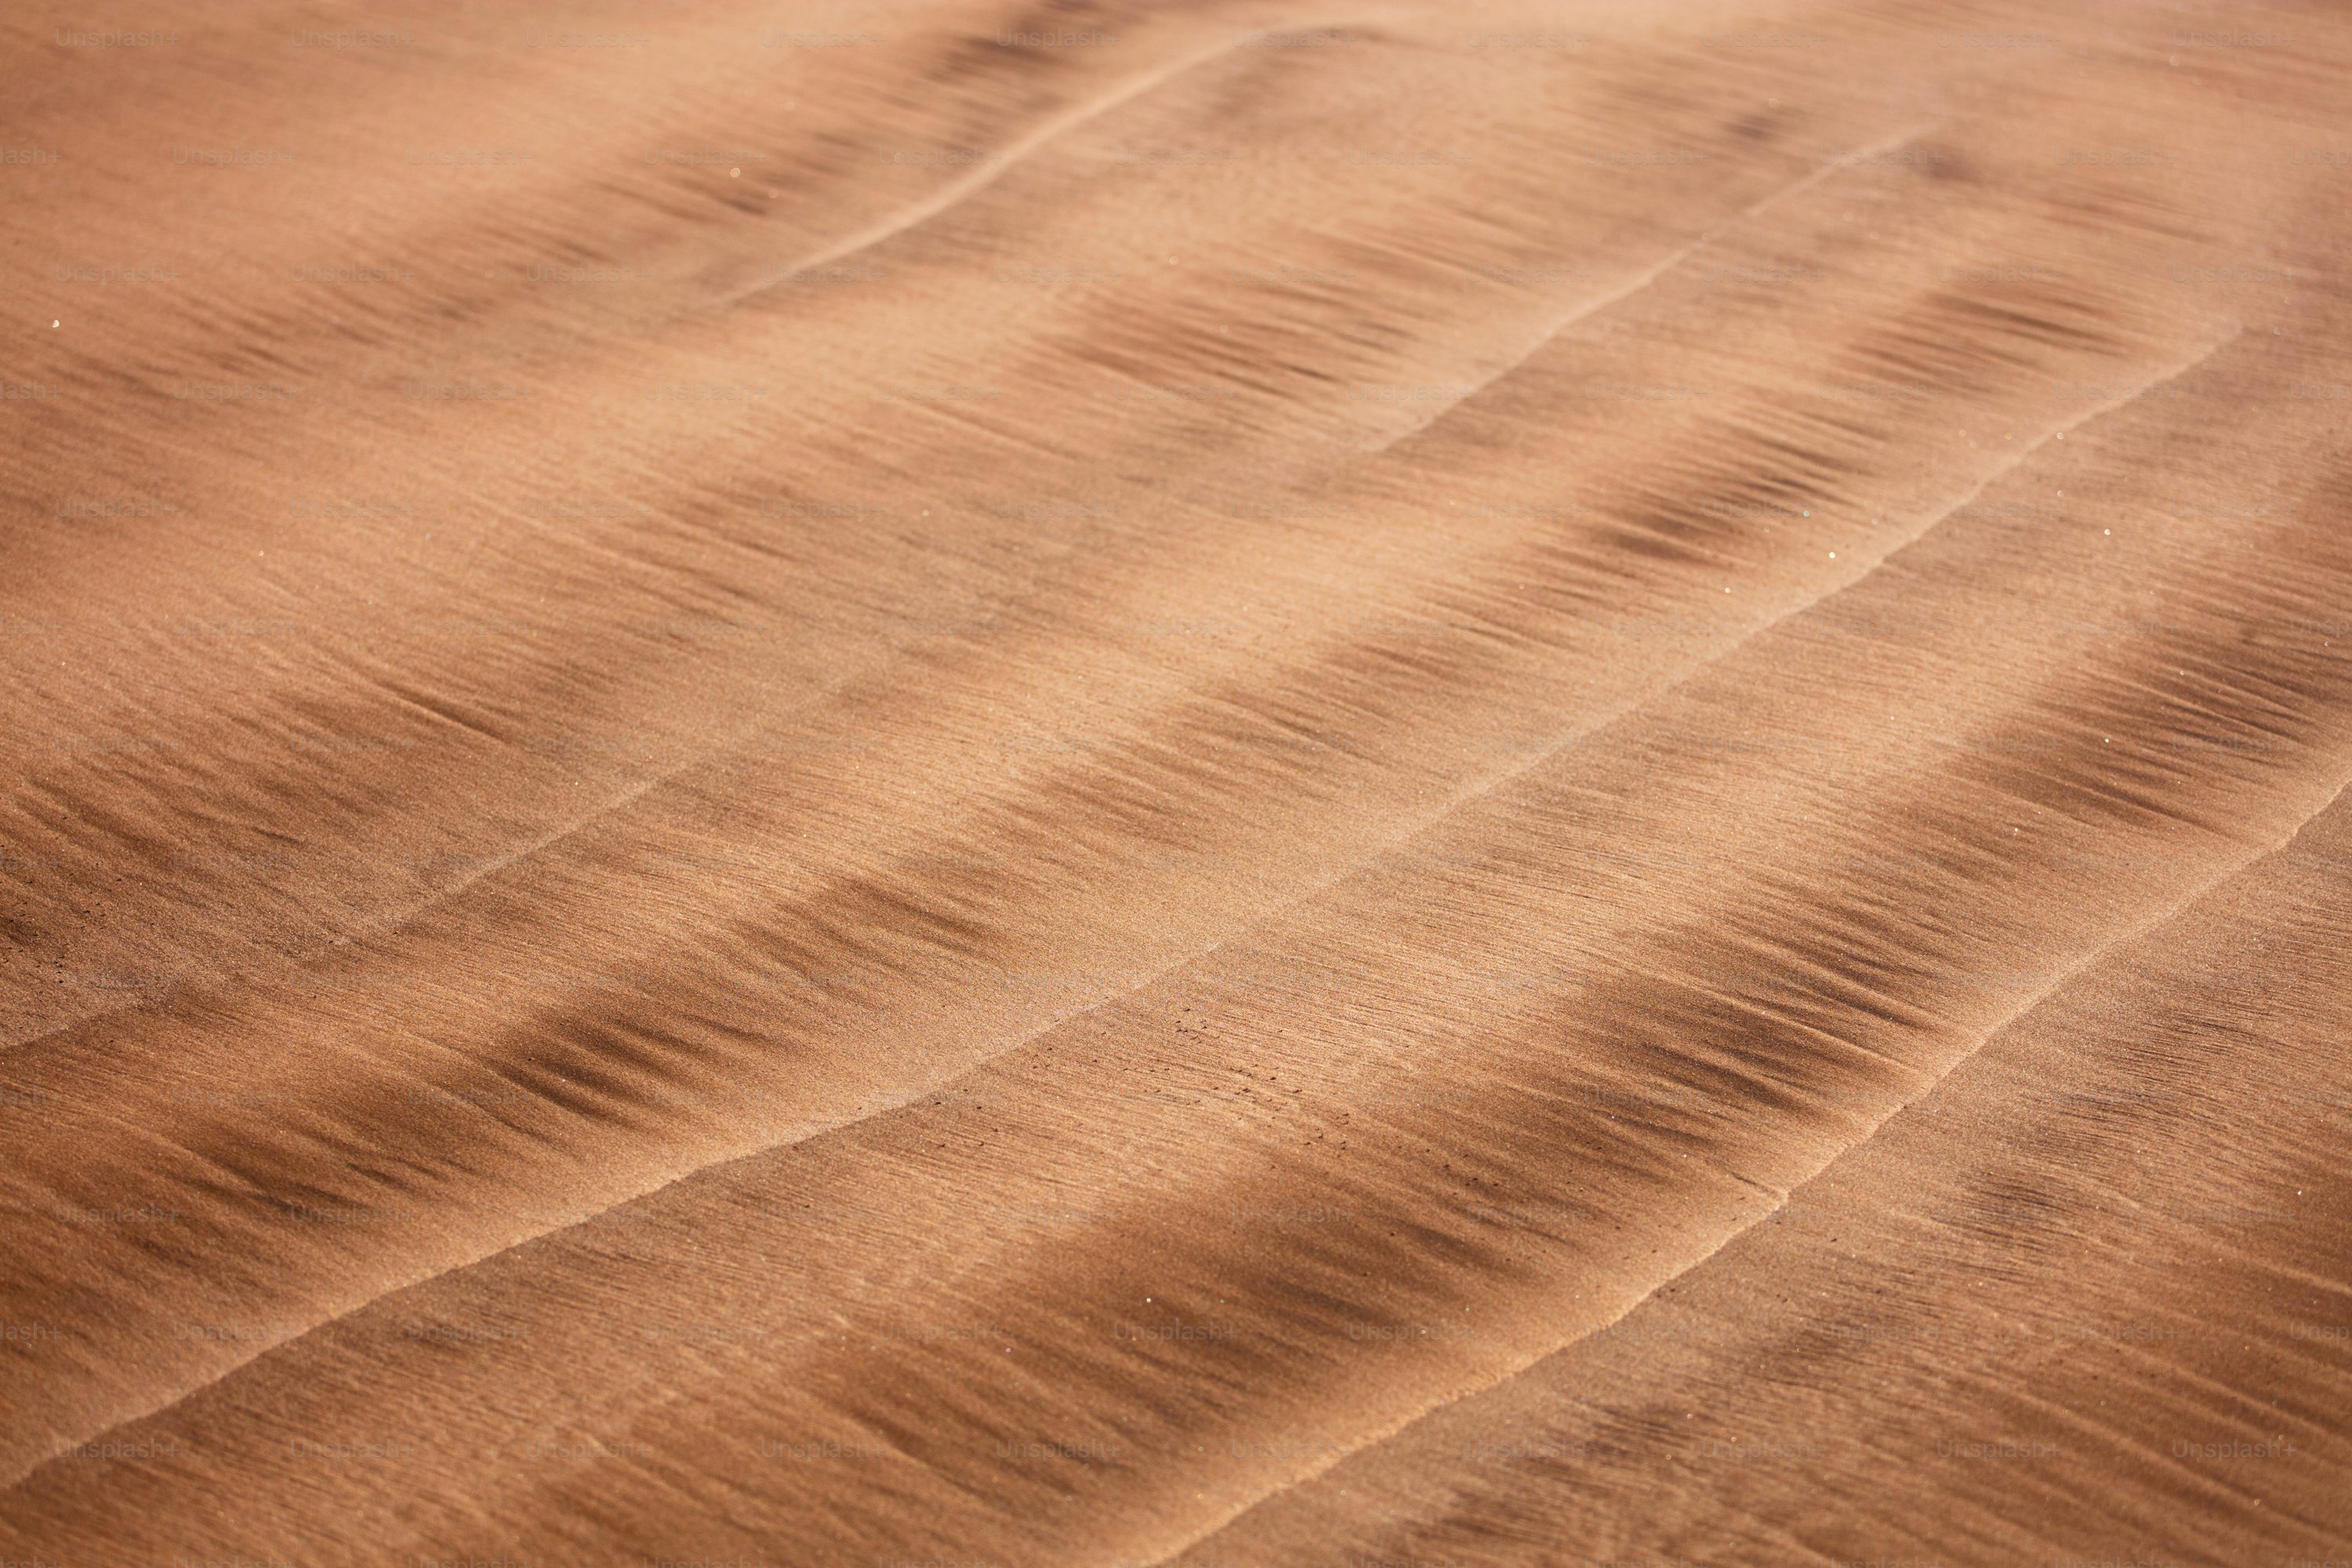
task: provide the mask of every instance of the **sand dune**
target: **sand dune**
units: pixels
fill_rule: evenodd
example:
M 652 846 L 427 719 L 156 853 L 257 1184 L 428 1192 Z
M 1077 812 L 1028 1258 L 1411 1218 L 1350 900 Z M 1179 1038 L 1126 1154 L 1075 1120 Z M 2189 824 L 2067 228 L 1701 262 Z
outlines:
M 11 1563 L 1044 1564 L 2320 1563 L 2352 1555 L 2352 879 L 2351 21 L 2330 5 L 1486 3 L 267 7 L 224 2 L 182 17 L 0 19 L 11 463 L 1 479 L 0 1558 Z

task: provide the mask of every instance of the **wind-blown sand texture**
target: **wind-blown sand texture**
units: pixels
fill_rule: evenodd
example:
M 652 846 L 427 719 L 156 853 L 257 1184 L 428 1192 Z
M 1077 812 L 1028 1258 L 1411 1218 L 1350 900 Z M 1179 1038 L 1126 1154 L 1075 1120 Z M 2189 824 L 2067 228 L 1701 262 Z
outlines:
M 220 0 L 172 16 L 10 15 L 0 26 L 0 281 L 9 304 L 0 588 L 0 1559 L 48 1564 L 1181 1564 L 2286 1563 L 2352 1558 L 2352 15 L 2340 5 L 1306 3 L 274 6 Z

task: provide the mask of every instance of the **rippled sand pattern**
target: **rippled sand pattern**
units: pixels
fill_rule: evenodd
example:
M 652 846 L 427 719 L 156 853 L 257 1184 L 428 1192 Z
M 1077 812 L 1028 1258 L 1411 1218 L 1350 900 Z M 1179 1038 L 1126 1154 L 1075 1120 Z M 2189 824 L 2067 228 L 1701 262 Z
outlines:
M 1433 3 L 279 5 L 226 0 L 173 13 L 0 17 L 0 1559 L 16 1564 L 978 1568 L 2325 1564 L 2352 1543 L 2352 14 L 2339 5 Z

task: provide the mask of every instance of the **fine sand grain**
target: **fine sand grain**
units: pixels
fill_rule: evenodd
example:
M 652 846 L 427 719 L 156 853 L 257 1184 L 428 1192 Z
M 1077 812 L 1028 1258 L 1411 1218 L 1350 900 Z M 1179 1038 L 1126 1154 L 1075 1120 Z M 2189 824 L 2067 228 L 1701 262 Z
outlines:
M 2324 1564 L 2352 1550 L 2352 14 L 2339 5 L 1297 1 L 283 5 L 1 17 L 0 721 L 0 1563 L 789 1568 Z

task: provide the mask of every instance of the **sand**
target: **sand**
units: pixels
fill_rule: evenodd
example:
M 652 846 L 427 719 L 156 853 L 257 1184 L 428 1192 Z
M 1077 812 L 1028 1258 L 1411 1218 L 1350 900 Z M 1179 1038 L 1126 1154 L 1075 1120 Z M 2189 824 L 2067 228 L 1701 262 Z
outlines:
M 614 5 L 271 8 L 226 0 L 180 16 L 0 19 L 0 292 L 9 300 L 0 554 L 0 1558 L 13 1563 L 1169 1565 L 2318 1563 L 2352 1556 L 2352 20 L 2339 7 L 1870 3 Z

